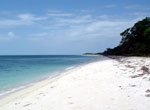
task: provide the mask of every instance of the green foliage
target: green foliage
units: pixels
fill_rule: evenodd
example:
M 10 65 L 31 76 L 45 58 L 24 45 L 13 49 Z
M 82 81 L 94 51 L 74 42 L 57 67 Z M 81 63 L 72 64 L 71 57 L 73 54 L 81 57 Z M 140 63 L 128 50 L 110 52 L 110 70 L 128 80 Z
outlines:
M 150 54 L 150 18 L 147 17 L 141 21 L 137 22 L 134 26 L 125 30 L 125 31 L 120 34 L 122 37 L 122 39 L 119 45 L 120 46 L 114 47 L 116 48 L 110 49 L 110 48 L 103 52 L 104 55 L 126 55 L 143 56 L 149 56 Z
M 150 28 L 147 28 L 144 33 L 144 37 L 148 39 L 149 41 L 150 39 Z

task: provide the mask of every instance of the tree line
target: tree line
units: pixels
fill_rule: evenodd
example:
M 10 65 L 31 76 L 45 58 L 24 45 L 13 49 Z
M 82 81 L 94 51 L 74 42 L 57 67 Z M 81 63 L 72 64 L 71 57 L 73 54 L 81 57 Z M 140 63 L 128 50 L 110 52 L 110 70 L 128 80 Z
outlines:
M 106 55 L 113 55 L 130 56 L 150 56 L 150 17 L 146 17 L 146 18 L 142 20 L 137 22 L 138 23 L 135 23 L 133 27 L 127 29 L 120 34 L 122 37 L 120 44 L 118 46 L 114 48 L 109 48 L 101 54 Z

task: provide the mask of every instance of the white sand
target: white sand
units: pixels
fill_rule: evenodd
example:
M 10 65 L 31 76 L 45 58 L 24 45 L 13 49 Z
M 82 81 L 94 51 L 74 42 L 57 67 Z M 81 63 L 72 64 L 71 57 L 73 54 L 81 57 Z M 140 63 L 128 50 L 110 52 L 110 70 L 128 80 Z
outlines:
M 0 100 L 0 110 L 150 110 L 150 93 L 148 89 L 150 89 L 150 79 L 149 70 L 142 75 L 143 71 L 141 68 L 142 66 L 149 67 L 150 63 L 150 58 L 141 58 L 135 57 L 116 59 L 103 58 L 106 60 L 100 61 L 96 61 L 73 69 L 68 71 L 57 77 L 51 80 L 45 80 L 35 84 L 33 86 L 15 93 L 7 97 Z

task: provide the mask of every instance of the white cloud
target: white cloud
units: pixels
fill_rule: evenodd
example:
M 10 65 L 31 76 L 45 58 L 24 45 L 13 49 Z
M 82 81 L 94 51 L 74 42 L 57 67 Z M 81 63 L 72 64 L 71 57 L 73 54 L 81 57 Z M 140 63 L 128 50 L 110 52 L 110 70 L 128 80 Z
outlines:
M 71 37 L 71 39 L 81 39 L 79 40 L 83 39 L 85 40 L 89 38 L 94 40 L 94 38 L 96 42 L 97 38 L 99 39 L 109 37 L 107 38 L 112 37 L 118 37 L 120 33 L 121 32 L 125 29 L 132 25 L 133 23 L 133 21 L 127 21 L 129 20 L 123 21 L 117 21 L 109 20 L 105 21 L 104 20 L 100 21 L 95 21 L 86 25 L 83 25 L 75 27 L 69 30 L 65 33 L 67 33 L 69 34 L 65 36 Z
M 14 37 L 16 35 L 12 32 L 8 32 L 8 36 L 10 37 Z
M 134 13 L 130 13 L 130 15 L 134 15 L 138 17 L 146 17 L 150 16 L 150 12 L 132 12 Z
M 59 23 L 68 24 L 74 24 L 87 23 L 93 21 L 92 16 L 90 15 L 84 15 L 80 16 L 76 16 L 72 18 L 57 18 L 57 22 Z
M 47 42 L 50 41 L 54 40 L 58 41 L 58 40 L 63 42 L 68 41 L 78 41 L 76 40 L 86 41 L 87 39 L 91 39 L 91 41 L 95 41 L 103 39 L 103 38 L 118 37 L 121 32 L 125 29 L 132 26 L 133 24 L 139 20 L 139 18 L 137 19 L 114 19 L 112 16 L 110 19 L 109 15 L 101 15 L 83 14 L 83 15 L 71 13 L 50 12 L 48 13 L 52 15 L 42 16 L 38 16 L 38 17 L 32 14 L 26 13 L 17 15 L 17 19 L 13 20 L 13 19 L 0 20 L 0 27 L 5 26 L 10 26 L 31 25 L 35 23 L 35 25 L 38 25 L 34 22 L 37 22 L 37 24 L 40 20 L 41 25 L 39 26 L 43 27 L 41 33 L 37 31 L 37 33 L 32 33 L 25 36 L 27 36 L 26 39 L 31 40 L 37 40 L 41 41 L 42 40 Z M 14 37 L 16 35 L 12 32 L 10 32 L 9 31 L 8 36 Z M 42 24 L 41 21 L 44 20 L 46 24 Z M 51 16 L 53 16 L 53 19 L 51 19 Z M 69 17 L 63 17 L 65 16 L 71 16 Z
M 73 52 L 75 48 L 77 52 L 83 52 L 86 48 L 88 52 L 91 49 L 98 51 L 100 51 L 97 49 L 103 49 L 108 47 L 112 47 L 119 43 L 119 41 L 121 38 L 120 33 L 126 29 L 127 28 L 133 26 L 133 24 L 139 20 L 143 19 L 140 15 L 144 16 L 146 12 L 145 13 L 139 12 L 130 11 L 126 13 L 121 14 L 121 16 L 116 14 L 118 12 L 110 14 L 105 14 L 105 12 L 106 11 L 93 9 L 89 10 L 75 10 L 72 12 L 65 12 L 54 10 L 50 10 L 47 12 L 41 15 L 37 15 L 32 13 L 13 14 L 2 16 L 0 19 L 0 28 L 2 28 L 0 35 L 0 41 L 12 42 L 17 43 L 18 47 L 21 45 L 25 46 L 25 44 L 28 48 L 28 46 L 32 47 L 32 51 L 31 52 L 36 48 L 34 47 L 38 47 L 38 51 L 43 49 L 47 50 L 47 52 L 50 50 L 55 51 L 55 50 L 59 51 L 64 50 L 68 51 L 69 49 Z M 114 5 L 108 5 L 106 6 L 99 9 L 113 8 L 117 6 Z M 129 16 L 129 12 L 135 12 L 134 13 L 130 16 Z M 100 13 L 104 13 L 104 14 L 100 14 Z M 82 48 L 80 51 L 80 47 Z M 4 32 L 9 32 L 7 33 Z
M 133 9 L 146 10 L 150 10 L 150 6 L 138 5 L 129 5 L 124 8 L 129 9 Z
M 53 17 L 69 17 L 73 16 L 73 13 L 65 13 L 61 11 L 55 10 L 48 10 L 48 11 L 47 15 Z
M 34 22 L 23 22 L 23 21 L 19 19 L 20 20 L 7 19 L 4 19 L 0 20 L 0 27 L 4 28 L 5 27 L 11 26 L 24 25 L 30 25 Z
M 104 19 L 108 19 L 110 17 L 107 15 L 100 15 L 98 16 L 97 17 L 97 18 Z
M 22 14 L 18 15 L 19 18 L 23 20 L 30 20 L 34 19 L 33 15 L 31 14 Z
M 48 13 L 47 15 L 55 17 L 68 17 L 73 16 L 73 14 L 69 13 Z
M 0 40 L 13 40 L 18 38 L 13 32 L 9 32 L 6 34 L 1 34 L 0 36 Z
M 26 21 L 31 20 L 31 21 L 38 20 L 46 20 L 48 18 L 46 17 L 36 17 L 32 14 L 27 13 L 23 14 L 19 14 L 18 17 L 19 18 L 22 20 Z
M 5 27 L 14 26 L 27 25 L 31 25 L 35 23 L 35 21 L 45 20 L 48 18 L 46 17 L 35 17 L 34 15 L 25 13 L 26 14 L 21 14 L 17 15 L 17 18 L 15 19 L 0 19 L 0 27 Z
M 84 17 L 87 19 L 84 19 L 85 21 L 81 21 L 85 23 L 79 23 L 78 25 L 74 24 L 74 19 L 66 23 L 71 27 L 66 28 L 62 28 L 58 26 L 56 30 L 51 30 L 44 33 L 39 33 L 29 36 L 33 39 L 31 40 L 38 40 L 36 39 L 48 41 L 53 39 L 62 41 L 62 42 L 69 41 L 90 41 L 88 40 L 95 42 L 100 41 L 102 39 L 114 37 L 119 37 L 119 34 L 127 28 L 132 26 L 137 20 L 138 19 L 128 20 L 124 20 L 120 19 L 116 20 L 112 19 L 101 20 L 97 19 L 97 20 L 92 17 Z M 87 21 L 88 20 L 91 22 L 84 22 Z M 66 21 L 68 20 L 66 17 Z M 62 25 L 66 25 L 65 23 Z
M 64 23 L 63 25 L 69 24 L 70 28 L 64 29 L 63 32 L 57 31 L 55 36 L 57 36 L 57 33 L 61 33 L 61 35 L 62 35 L 68 39 L 73 40 L 83 39 L 85 40 L 89 38 L 94 40 L 96 38 L 114 37 L 118 37 L 121 32 L 125 29 L 133 25 L 137 20 L 138 19 L 128 20 L 118 19 L 116 20 L 111 18 L 110 20 L 107 16 L 107 19 L 102 19 L 104 20 L 95 19 L 98 18 L 91 15 L 87 15 L 89 16 L 84 16 L 77 18 L 79 19 L 74 18 L 70 19 L 66 19 L 64 18 L 59 21 L 59 22 Z M 102 14 L 101 16 L 103 16 Z
M 78 10 L 81 12 L 90 12 L 92 10 L 81 9 L 83 10 Z

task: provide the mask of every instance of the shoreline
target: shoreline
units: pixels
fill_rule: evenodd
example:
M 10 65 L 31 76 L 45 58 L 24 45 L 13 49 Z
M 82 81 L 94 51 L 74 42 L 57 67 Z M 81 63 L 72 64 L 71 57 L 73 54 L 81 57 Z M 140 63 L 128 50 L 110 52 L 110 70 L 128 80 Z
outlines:
M 47 78 L 49 77 L 40 80 L 38 81 L 33 82 L 29 87 L 26 87 L 18 91 L 16 91 L 5 96 L 1 98 L 0 99 L 0 106 L 4 104 L 8 103 L 13 100 L 18 99 L 18 97 L 21 98 L 19 97 L 24 97 L 32 92 L 36 89 L 42 88 L 44 86 L 50 83 L 52 83 L 60 78 L 64 75 L 64 72 L 60 73 L 58 74 L 60 75 L 57 75 L 51 78 Z
M 30 87 L 37 83 L 41 82 L 45 80 L 50 80 L 54 78 L 59 76 L 59 75 L 64 73 L 68 71 L 77 67 L 82 66 L 95 61 L 101 58 L 99 57 L 97 57 L 93 59 L 79 64 L 72 65 L 61 70 L 59 70 L 51 73 L 53 74 L 49 75 L 47 74 L 46 76 L 42 76 L 42 77 L 35 80 L 31 81 L 27 83 L 21 84 L 17 86 L 10 88 L 0 91 L 0 100 L 10 95 L 15 93 L 16 92 L 21 91 L 28 88 L 29 87 Z
M 72 69 L 66 71 L 55 77 L 51 79 L 47 79 L 34 84 L 32 86 L 12 94 L 0 100 L 0 106 L 1 110 L 21 110 L 19 109 L 26 110 L 44 110 L 49 109 L 58 110 L 62 109 L 63 110 L 77 110 L 75 109 L 84 110 L 97 110 L 101 109 L 106 110 L 131 110 L 129 109 L 136 110 L 149 110 L 150 105 L 149 104 L 150 99 L 149 96 L 150 95 L 149 91 L 150 83 L 148 80 L 150 77 L 149 73 L 146 73 L 141 76 L 137 76 L 137 75 L 142 73 L 143 70 L 139 70 L 143 66 L 149 67 L 150 62 L 150 58 L 146 58 L 132 57 L 115 59 L 115 58 L 111 59 L 103 56 L 104 60 L 96 60 L 76 67 Z M 131 76 L 135 76 L 136 74 L 136 78 L 132 78 Z
M 97 57 L 89 61 L 79 64 L 70 66 L 60 71 L 54 72 L 54 74 L 43 77 L 39 79 L 26 84 L 23 84 L 19 86 L 13 88 L 9 90 L 9 89 L 4 92 L 8 92 L 14 89 L 16 89 L 16 90 L 9 93 L 4 94 L 6 93 L 3 94 L 5 95 L 0 96 L 0 107 L 2 104 L 4 99 L 5 100 L 10 100 L 8 101 L 12 100 L 12 97 L 14 97 L 13 99 L 17 98 L 19 96 L 16 94 L 21 94 L 22 97 L 24 90 L 26 90 L 32 88 L 32 87 L 40 85 L 42 83 L 51 83 L 56 80 L 57 80 L 65 75 L 65 73 L 70 71 L 74 69 L 80 68 L 80 67 L 88 64 L 94 62 L 101 60 L 102 59 L 100 58 L 104 56 L 98 56 L 100 57 Z M 8 103 L 6 102 L 4 101 L 4 103 Z M 33 91 L 32 89 L 31 92 Z M 40 88 L 39 86 L 38 88 Z

